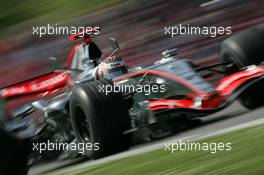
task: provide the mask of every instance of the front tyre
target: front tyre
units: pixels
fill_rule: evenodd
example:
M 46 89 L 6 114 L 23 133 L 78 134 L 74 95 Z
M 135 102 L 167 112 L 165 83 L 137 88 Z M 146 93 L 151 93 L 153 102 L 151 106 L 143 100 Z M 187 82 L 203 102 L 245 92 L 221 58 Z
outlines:
M 254 84 L 244 92 L 243 92 L 239 98 L 239 102 L 246 108 L 251 110 L 264 106 L 264 94 L 263 90 L 264 80 L 260 80 Z
M 100 158 L 118 152 L 125 150 L 129 148 L 130 140 L 129 135 L 124 135 L 123 132 L 128 129 L 129 129 L 130 125 L 128 110 L 121 94 L 112 92 L 106 95 L 106 93 L 102 91 L 100 87 L 104 87 L 109 86 L 113 87 L 113 84 L 107 80 L 100 80 L 92 82 L 76 85 L 73 89 L 70 101 L 70 113 L 72 126 L 76 136 L 77 140 L 81 143 L 92 145 L 92 149 L 86 149 L 84 154 L 88 157 L 94 159 Z

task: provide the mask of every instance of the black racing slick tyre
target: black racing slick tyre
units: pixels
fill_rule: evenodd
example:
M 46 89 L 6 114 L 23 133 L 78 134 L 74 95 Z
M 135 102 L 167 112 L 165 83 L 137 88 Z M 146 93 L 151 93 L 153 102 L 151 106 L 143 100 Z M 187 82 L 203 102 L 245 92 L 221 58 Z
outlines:
M 130 128 L 130 122 L 129 118 L 128 109 L 122 96 L 120 93 L 111 92 L 107 94 L 105 91 L 102 91 L 102 87 L 106 87 L 108 86 L 113 88 L 113 84 L 108 80 L 99 80 L 97 81 L 91 82 L 83 84 L 79 84 L 74 87 L 72 93 L 70 100 L 70 114 L 72 126 L 79 144 L 80 143 L 84 143 L 86 145 L 88 144 L 89 149 L 85 149 L 84 153 L 87 157 L 92 159 L 96 159 L 112 154 L 128 149 L 130 145 L 130 135 L 124 135 L 124 131 Z
M 224 65 L 224 70 L 227 74 L 231 74 L 246 66 L 253 65 L 257 65 L 264 61 L 264 30 L 260 28 L 254 28 L 249 30 L 242 32 L 227 39 L 222 42 L 220 51 L 220 55 L 219 55 L 221 64 L 222 63 L 226 62 L 230 62 L 232 63 L 225 66 Z
M 246 108 L 251 110 L 264 106 L 264 94 L 263 90 L 264 80 L 263 78 L 262 80 L 260 80 L 247 89 L 245 92 L 243 92 L 239 98 L 239 102 Z
M 0 161 L 0 173 L 4 175 L 10 174 L 11 175 L 16 174 L 23 175 L 27 175 L 28 169 L 29 168 L 27 164 L 28 162 L 28 158 L 30 150 L 27 144 L 20 140 L 18 140 L 2 129 L 0 127 L 0 156 L 1 154 Z

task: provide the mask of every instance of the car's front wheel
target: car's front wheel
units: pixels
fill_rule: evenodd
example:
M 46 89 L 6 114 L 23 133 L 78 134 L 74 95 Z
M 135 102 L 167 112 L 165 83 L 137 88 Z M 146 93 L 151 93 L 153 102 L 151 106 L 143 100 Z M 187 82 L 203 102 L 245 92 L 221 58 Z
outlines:
M 246 108 L 251 110 L 264 106 L 264 94 L 263 90 L 264 80 L 263 78 L 262 80 L 260 80 L 254 84 L 241 94 L 240 99 L 239 97 L 239 102 Z
M 130 125 L 128 110 L 124 100 L 121 94 L 113 92 L 107 94 L 101 89 L 108 87 L 108 86 L 113 88 L 113 84 L 107 80 L 101 80 L 97 81 L 76 85 L 73 89 L 70 101 L 70 113 L 72 126 L 79 144 L 80 143 L 88 144 L 90 149 L 85 149 L 85 155 L 90 158 L 95 159 L 99 158 L 118 152 L 122 151 L 129 148 L 130 139 L 129 135 L 124 135 L 123 132 L 128 129 L 129 129 Z

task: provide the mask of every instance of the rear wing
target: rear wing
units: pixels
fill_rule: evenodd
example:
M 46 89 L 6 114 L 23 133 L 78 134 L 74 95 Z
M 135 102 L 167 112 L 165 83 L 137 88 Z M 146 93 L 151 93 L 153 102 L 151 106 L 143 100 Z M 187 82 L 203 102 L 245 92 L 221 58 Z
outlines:
M 66 84 L 68 79 L 68 77 L 67 73 L 63 72 L 52 72 L 36 78 L 22 82 L 17 84 L 2 88 L 0 91 L 0 98 L 8 98 L 20 95 L 25 95 L 40 92 L 54 89 L 61 86 Z

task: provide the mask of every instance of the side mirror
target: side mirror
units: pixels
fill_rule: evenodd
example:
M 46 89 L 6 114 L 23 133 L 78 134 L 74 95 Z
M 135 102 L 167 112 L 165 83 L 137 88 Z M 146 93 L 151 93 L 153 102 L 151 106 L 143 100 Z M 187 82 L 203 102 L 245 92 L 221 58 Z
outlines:
M 163 57 L 166 58 L 176 56 L 178 53 L 178 49 L 177 48 L 173 48 L 173 49 L 166 50 L 162 52 Z
M 115 53 L 119 51 L 120 48 L 118 43 L 115 38 L 109 38 L 109 39 L 112 43 L 112 50 L 113 50 L 111 54 L 110 53 L 110 57 L 114 55 Z
M 49 60 L 53 61 L 57 61 L 57 58 L 53 57 L 48 57 Z

